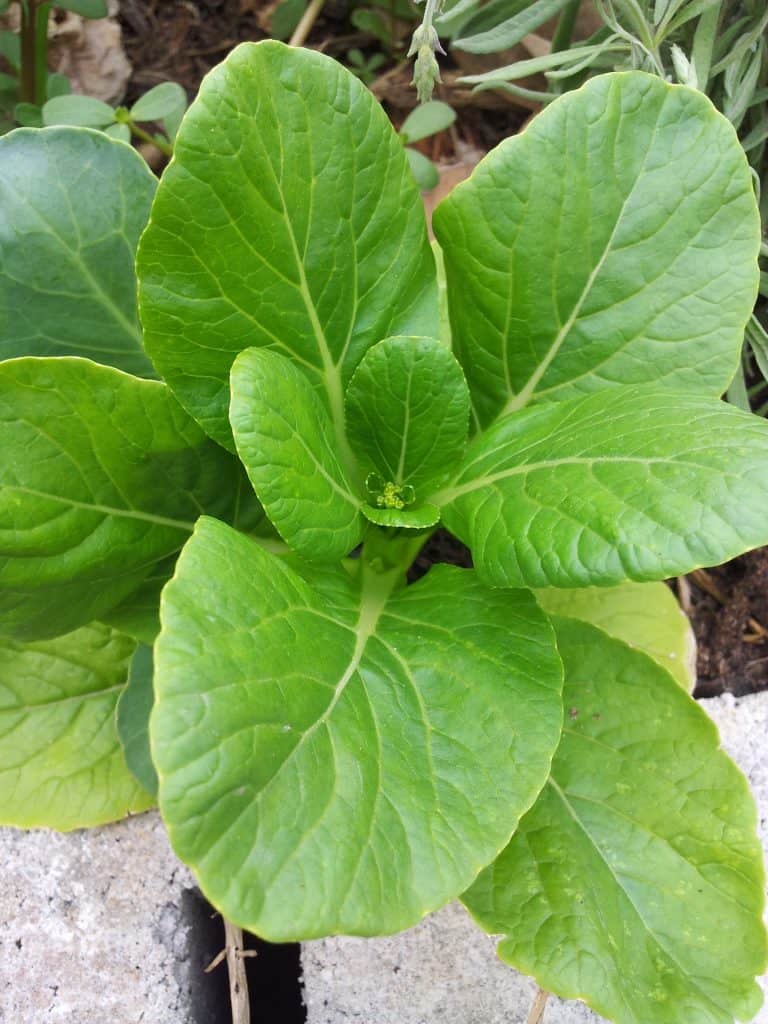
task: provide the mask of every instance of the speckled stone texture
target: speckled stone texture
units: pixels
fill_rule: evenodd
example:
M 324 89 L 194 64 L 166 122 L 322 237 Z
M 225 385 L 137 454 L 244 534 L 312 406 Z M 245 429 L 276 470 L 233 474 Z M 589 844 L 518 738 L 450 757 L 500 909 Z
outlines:
M 451 905 L 404 934 L 386 939 L 337 938 L 304 943 L 302 961 L 309 1024 L 524 1024 L 536 990 L 533 982 L 502 964 L 494 955 L 494 940 L 482 934 L 459 905 Z M 720 728 L 723 746 L 748 776 L 760 810 L 760 827 L 764 845 L 768 846 L 768 691 L 758 695 L 736 699 L 729 695 L 700 702 Z M 549 998 L 542 1024 L 597 1024 L 601 1019 L 582 1004 Z M 768 1005 L 755 1017 L 755 1024 L 768 1024 Z
M 193 881 L 171 851 L 160 818 L 153 812 L 111 826 L 66 834 L 43 831 L 0 830 L 0 1021 L 4 1024 L 194 1024 L 203 1019 L 195 1013 L 195 984 L 200 968 L 191 954 L 189 902 Z

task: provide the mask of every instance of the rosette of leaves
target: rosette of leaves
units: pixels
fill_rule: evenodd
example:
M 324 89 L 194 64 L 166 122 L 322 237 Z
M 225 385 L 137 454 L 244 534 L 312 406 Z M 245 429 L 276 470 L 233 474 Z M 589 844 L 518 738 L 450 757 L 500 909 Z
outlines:
M 734 373 L 758 281 L 759 222 L 748 167 L 732 129 L 700 94 L 640 73 L 603 76 L 552 104 L 521 136 L 500 145 L 434 214 L 447 279 L 440 283 L 406 156 L 382 111 L 357 79 L 325 56 L 269 42 L 241 46 L 207 78 L 182 124 L 138 250 L 145 352 L 164 384 L 77 359 L 15 357 L 0 366 L 0 407 L 13 455 L 2 480 L 0 572 L 7 642 L 33 682 L 7 684 L 0 758 L 31 781 L 53 767 L 23 731 L 27 706 L 45 704 L 32 683 L 64 684 L 46 657 L 59 627 L 121 631 L 144 641 L 127 667 L 76 692 L 109 692 L 132 771 L 157 798 L 174 847 L 214 904 L 233 921 L 272 940 L 394 932 L 459 895 L 483 927 L 504 936 L 499 954 L 559 994 L 579 997 L 619 1024 L 719 1024 L 756 1013 L 765 954 L 761 858 L 752 799 L 706 717 L 686 693 L 685 630 L 660 581 L 768 542 L 768 424 L 719 400 Z M 405 573 L 439 522 L 472 548 L 474 570 L 437 565 L 410 586 Z M 121 143 L 76 128 L 35 136 L 57 146 L 75 137 L 129 152 Z M 263 507 L 273 535 L 254 522 Z

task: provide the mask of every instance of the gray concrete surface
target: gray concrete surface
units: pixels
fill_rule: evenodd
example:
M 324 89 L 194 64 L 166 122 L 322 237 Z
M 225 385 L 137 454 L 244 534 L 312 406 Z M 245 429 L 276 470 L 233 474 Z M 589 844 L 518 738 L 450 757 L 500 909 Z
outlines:
M 184 904 L 193 882 L 171 851 L 159 816 L 151 812 L 104 828 L 65 834 L 43 831 L 0 830 L 0 1018 L 1 1024 L 196 1024 L 189 919 Z
M 302 960 L 309 1024 L 524 1024 L 536 990 L 533 982 L 502 964 L 494 955 L 495 940 L 481 933 L 457 903 L 431 916 L 414 929 L 393 938 L 377 939 L 334 938 L 304 944 Z M 738 700 L 729 695 L 701 702 L 720 728 L 723 746 L 748 776 L 758 802 L 762 840 L 768 848 L 768 692 Z M 581 1004 L 549 998 L 542 1024 L 597 1024 L 601 1019 Z M 755 1017 L 755 1024 L 768 1024 L 768 1005 Z

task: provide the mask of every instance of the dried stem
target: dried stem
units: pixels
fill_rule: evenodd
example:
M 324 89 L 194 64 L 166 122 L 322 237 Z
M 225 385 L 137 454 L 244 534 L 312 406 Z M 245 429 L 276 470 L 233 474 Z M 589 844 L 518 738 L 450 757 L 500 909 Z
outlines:
M 527 1019 L 527 1024 L 541 1024 L 543 1017 L 549 993 L 539 987 L 536 994 Z
M 289 45 L 299 47 L 303 45 L 307 38 L 312 28 L 324 5 L 325 0 L 311 0 L 304 14 L 295 29 L 289 41 Z
M 225 932 L 226 955 L 229 977 L 230 996 L 233 1024 L 250 1024 L 250 1010 L 247 981 L 243 953 L 243 934 L 241 929 L 224 918 Z

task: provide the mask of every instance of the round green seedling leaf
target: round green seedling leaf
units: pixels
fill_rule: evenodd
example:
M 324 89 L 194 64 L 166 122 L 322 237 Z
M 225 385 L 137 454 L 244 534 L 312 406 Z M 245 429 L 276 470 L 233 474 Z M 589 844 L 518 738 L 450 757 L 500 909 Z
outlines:
M 761 226 L 749 165 L 733 128 L 702 93 L 638 72 L 600 76 L 548 106 L 523 133 L 499 145 L 435 211 L 432 224 L 445 256 L 455 353 L 465 369 L 479 426 L 533 402 L 551 402 L 618 385 L 650 383 L 666 388 L 718 396 L 726 389 L 738 365 L 745 326 L 753 307 L 758 284 L 757 260 Z
M 432 100 L 425 103 L 420 104 L 407 116 L 400 129 L 400 133 L 405 143 L 412 143 L 443 131 L 456 121 L 456 115 L 453 109 L 447 104 L 438 100 Z
M 583 620 L 601 628 L 606 633 L 649 655 L 672 675 L 687 692 L 692 692 L 696 682 L 696 642 L 690 622 L 668 586 L 661 582 L 639 583 L 629 581 L 616 587 L 593 587 L 567 590 L 550 588 L 536 590 L 536 599 L 547 613 Z
M 103 133 L 75 128 L 52 128 L 41 130 L 18 130 L 0 139 L 0 161 L 4 170 L 0 182 L 0 260 L 4 269 L 0 280 L 0 359 L 26 355 L 79 355 L 144 377 L 155 374 L 145 353 L 137 317 L 134 257 L 139 236 L 146 222 L 157 181 L 139 155 L 124 144 L 110 140 Z
M 118 699 L 116 710 L 116 720 L 118 736 L 123 750 L 127 766 L 136 779 L 149 794 L 156 798 L 158 785 L 156 772 L 150 752 L 148 726 L 154 701 L 153 684 L 153 657 L 152 648 L 142 643 L 138 645 L 131 659 L 127 684 Z
M 47 126 L 76 126 L 96 128 L 103 128 L 115 122 L 115 110 L 109 105 L 95 98 L 76 94 L 66 94 L 53 97 L 44 104 L 42 109 L 43 123 Z
M 726 1024 L 753 1019 L 763 999 L 754 978 L 766 968 L 766 936 L 762 921 L 764 877 L 762 850 L 756 834 L 756 810 L 745 779 L 720 748 L 716 728 L 701 709 L 654 660 L 585 623 L 558 618 L 556 632 L 565 670 L 566 723 L 548 783 L 502 855 L 479 878 L 462 899 L 485 930 L 505 936 L 497 949 L 501 959 L 534 976 L 543 988 L 565 998 L 579 998 L 615 1024 Z
M 453 483 L 435 496 L 445 526 L 470 546 L 477 570 L 494 586 L 579 587 L 661 579 L 725 561 L 768 541 L 768 422 L 716 400 L 687 393 L 659 393 L 643 388 L 623 388 L 530 409 L 505 417 L 473 442 Z
M 0 821 L 22 828 L 45 827 L 66 830 L 103 824 L 146 809 L 153 801 L 128 771 L 116 731 L 115 706 L 125 686 L 134 642 L 105 626 L 93 624 L 56 639 L 25 644 L 9 639 L 0 639 Z
M 337 561 L 350 553 L 362 539 L 363 521 L 360 512 L 361 500 L 355 493 L 342 457 L 346 447 L 345 438 L 335 436 L 332 420 L 305 373 L 291 361 L 274 351 L 253 348 L 240 353 L 232 368 L 230 418 L 235 444 L 255 491 L 275 528 L 289 545 L 307 558 L 318 561 Z
M 405 147 L 404 151 L 414 180 L 420 191 L 424 192 L 429 191 L 437 186 L 440 179 L 437 167 L 428 157 L 412 147 Z
M 84 359 L 68 358 L 19 358 L 0 363 L 0 422 L 4 444 L 0 470 L 0 633 L 31 640 L 59 635 L 102 616 L 138 587 L 159 561 L 181 549 L 202 509 L 229 516 L 240 476 L 239 462 L 210 441 L 160 382 L 139 379 Z
M 415 337 L 393 337 L 380 342 L 366 354 L 355 373 L 346 394 L 346 415 L 349 440 L 366 477 L 372 474 L 399 489 L 407 487 L 414 493 L 409 505 L 427 498 L 437 484 L 447 479 L 459 463 L 466 442 L 469 416 L 469 395 L 461 368 L 449 350 L 436 339 Z
M 343 432 L 343 391 L 364 352 L 380 339 L 396 333 L 431 333 L 436 329 L 437 311 L 434 265 L 428 244 L 422 205 L 400 143 L 378 102 L 355 76 L 326 56 L 271 40 L 241 45 L 206 78 L 177 135 L 173 162 L 164 175 L 139 254 L 140 301 L 147 347 L 158 369 L 185 406 L 217 441 L 233 447 L 228 417 L 230 367 L 241 350 L 254 346 L 273 348 L 302 366 L 330 413 L 337 433 Z
M 155 707 L 150 724 L 151 747 L 160 782 L 160 808 L 176 852 L 193 869 L 206 896 L 231 920 L 275 942 L 339 933 L 370 935 L 405 929 L 462 891 L 503 846 L 544 783 L 561 728 L 560 667 L 548 621 L 527 591 L 490 591 L 469 571 L 439 565 L 414 586 L 397 589 L 398 573 L 378 575 L 362 563 L 322 572 L 314 587 L 286 563 L 221 523 L 203 518 L 183 552 L 161 603 L 162 630 L 155 647 Z M 219 581 L 212 601 L 211 579 Z
M 181 85 L 175 82 L 164 82 L 151 89 L 138 99 L 130 109 L 130 117 L 136 121 L 148 121 L 161 120 L 170 115 L 174 115 L 179 109 L 185 109 L 187 102 L 187 94 Z
M 367 505 L 362 505 L 362 513 L 368 521 L 377 525 L 389 527 L 400 527 L 414 529 L 423 529 L 436 526 L 440 519 L 440 511 L 436 506 L 426 503 L 417 507 L 391 508 Z

